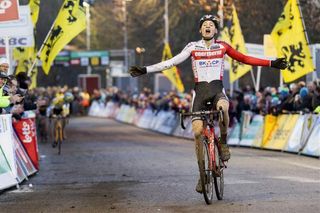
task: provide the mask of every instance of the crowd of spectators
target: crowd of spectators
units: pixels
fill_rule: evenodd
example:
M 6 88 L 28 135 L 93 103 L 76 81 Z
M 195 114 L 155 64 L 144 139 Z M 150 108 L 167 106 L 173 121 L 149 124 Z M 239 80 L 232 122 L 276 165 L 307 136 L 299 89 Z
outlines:
M 28 92 L 28 88 L 31 83 L 30 79 L 26 73 L 19 73 L 16 75 L 8 75 L 9 64 L 6 58 L 0 58 L 0 114 L 11 113 L 14 119 L 20 119 L 22 115 L 25 110 L 34 110 L 37 108 L 36 103 L 36 98 L 31 96 Z
M 90 102 L 90 98 L 89 94 L 85 91 L 81 91 L 81 89 L 77 87 L 72 88 L 68 88 L 68 86 L 60 87 L 49 87 L 45 88 L 41 87 L 32 89 L 30 89 L 31 82 L 31 78 L 25 72 L 21 72 L 15 75 L 9 75 L 8 71 L 9 69 L 9 64 L 7 58 L 0 58 L 0 114 L 12 114 L 13 120 L 17 120 L 21 119 L 26 111 L 33 110 L 37 112 L 37 115 L 48 116 L 48 109 L 53 103 L 53 101 L 58 94 L 64 94 L 68 92 L 73 94 L 74 100 L 71 104 L 70 111 L 77 115 L 85 115 L 88 109 Z
M 313 81 L 306 83 L 302 81 L 297 83 L 292 83 L 279 88 L 271 87 L 261 88 L 258 92 L 248 86 L 239 91 L 234 91 L 232 97 L 227 91 L 227 95 L 230 101 L 230 106 L 229 110 L 230 116 L 236 118 L 239 122 L 242 111 L 251 111 L 257 114 L 265 115 L 270 114 L 301 112 L 307 113 L 312 112 L 320 112 L 320 81 Z M 192 103 L 192 92 L 183 94 L 173 91 L 161 94 L 159 93 L 152 93 L 150 89 L 145 88 L 140 92 L 127 93 L 122 91 L 115 87 L 98 90 L 95 89 L 91 97 L 91 102 L 94 100 L 105 104 L 109 101 L 112 101 L 120 105 L 125 104 L 133 106 L 137 109 L 144 109 L 149 108 L 156 112 L 163 110 L 172 110 L 176 112 L 185 111 L 189 111 Z

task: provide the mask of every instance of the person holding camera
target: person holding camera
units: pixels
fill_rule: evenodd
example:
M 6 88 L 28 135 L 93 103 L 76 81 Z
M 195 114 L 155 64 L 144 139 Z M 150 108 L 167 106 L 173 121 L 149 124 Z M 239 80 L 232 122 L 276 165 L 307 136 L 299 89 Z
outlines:
M 22 101 L 23 99 L 23 97 L 21 95 L 17 94 L 13 91 L 12 90 L 9 85 L 11 83 L 10 80 L 9 76 L 4 72 L 2 71 L 0 71 L 0 114 L 5 113 L 10 113 L 10 110 L 13 105 Z M 10 92 L 12 91 L 13 93 Z

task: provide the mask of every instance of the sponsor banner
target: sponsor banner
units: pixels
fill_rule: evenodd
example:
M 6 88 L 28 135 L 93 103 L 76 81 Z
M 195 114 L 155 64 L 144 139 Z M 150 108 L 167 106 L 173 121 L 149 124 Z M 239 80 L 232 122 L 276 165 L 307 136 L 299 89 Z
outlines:
M 315 126 L 312 131 L 309 138 L 307 143 L 302 151 L 303 154 L 319 157 L 320 157 L 320 119 L 318 116 L 317 122 L 316 120 Z
M 179 118 L 175 129 L 173 133 L 174 136 L 189 138 L 193 138 L 192 126 L 191 121 L 191 117 L 188 117 L 184 119 L 184 124 L 186 128 L 187 129 L 182 129 L 181 124 L 180 126 L 180 121 Z
M 13 175 L 10 168 L 9 163 L 0 145 L 0 190 L 2 190 L 13 186 L 17 184 L 18 183 L 16 179 Z M 5 139 L 3 138 L 1 137 L 1 139 Z
M 303 129 L 300 142 L 300 147 L 301 147 L 299 151 L 303 151 L 302 150 L 307 142 L 312 130 L 314 130 L 313 129 L 318 118 L 318 116 L 316 115 L 310 114 L 306 114 L 304 120 Z
M 257 137 L 257 134 L 260 132 L 263 127 L 263 116 L 259 115 L 255 115 L 252 120 L 252 121 L 248 127 L 247 126 L 245 130 L 242 134 L 241 140 L 240 143 L 241 146 L 252 146 L 254 142 Z
M 101 115 L 102 108 L 100 104 L 96 101 L 93 101 L 89 109 L 88 114 L 90 116 L 96 116 L 100 117 Z
M 298 152 L 301 147 L 300 140 L 301 142 L 301 137 L 303 129 L 304 119 L 305 121 L 305 115 L 299 115 L 299 117 L 291 134 L 289 138 L 286 146 L 284 149 L 285 151 L 294 152 Z
M 133 124 L 136 126 L 138 126 L 139 121 L 143 114 L 144 110 L 145 109 L 138 109 L 133 119 Z
M 185 121 L 185 126 L 186 128 L 183 134 L 183 137 L 190 138 L 192 138 L 193 140 L 194 136 L 193 130 L 192 128 L 192 124 L 191 117 L 189 117 L 190 120 L 186 122 Z
M 241 122 L 240 126 L 241 128 L 240 135 L 240 139 L 242 139 L 243 134 L 245 134 L 249 131 L 250 121 L 253 115 L 252 112 L 248 111 L 243 111 L 241 117 Z
M 109 52 L 107 51 L 72 51 L 74 52 L 70 52 L 70 63 L 71 65 L 86 66 L 90 65 L 91 66 L 105 66 L 109 64 Z
M 110 115 L 110 117 L 115 119 L 116 115 L 119 113 L 120 109 L 119 105 L 117 104 L 119 103 L 116 103 L 113 108 L 112 110 L 113 110 Z
M 35 118 L 22 118 L 22 119 L 13 123 L 13 125 L 18 137 L 22 143 L 32 162 L 35 167 L 35 168 L 39 170 L 39 163 L 38 154 L 37 139 L 35 122 Z
M 17 176 L 16 160 L 14 150 L 14 145 L 12 135 L 13 131 L 12 126 L 12 119 L 11 114 L 7 114 L 3 115 L 0 115 L 0 144 L 2 151 L 11 170 L 13 177 L 16 178 Z
M 109 101 L 105 107 L 102 113 L 102 116 L 105 117 L 110 117 L 115 108 L 115 104 L 113 102 Z
M 19 14 L 20 16 L 18 21 L 1 23 L 0 34 L 3 37 L 7 36 L 8 37 L 27 36 L 32 36 L 32 39 L 34 34 L 33 31 L 33 25 L 30 14 L 30 9 L 28 5 L 25 6 L 20 6 L 19 9 Z
M 19 163 L 21 166 L 23 173 L 27 176 L 29 176 L 33 174 L 37 171 L 28 155 L 24 149 L 19 139 L 15 133 L 13 131 L 13 138 L 15 150 L 16 158 Z
M 17 157 L 15 164 L 16 162 L 17 174 L 17 181 L 20 183 L 25 179 L 27 178 L 27 174 L 23 171 L 23 166 L 21 160 L 18 158 Z
M 121 105 L 120 109 L 116 117 L 116 120 L 123 122 L 128 123 L 128 119 L 129 115 L 130 107 L 129 105 L 123 105 L 125 104 Z
M 150 128 L 156 131 L 158 130 L 165 121 L 168 116 L 169 116 L 170 112 L 164 111 L 159 111 L 161 112 L 157 112 L 150 123 Z
M 178 119 L 176 119 L 177 117 L 175 113 L 176 112 L 168 112 L 166 117 L 164 121 L 161 125 L 159 129 L 156 130 L 156 131 L 167 134 L 172 134 L 172 131 L 173 133 L 175 127 L 176 127 Z
M 136 113 L 137 113 L 135 107 L 131 107 L 128 112 L 126 122 L 132 124 L 134 120 Z
M 130 106 L 129 105 L 125 105 L 124 113 L 123 118 L 123 120 L 122 118 L 123 122 L 128 123 L 129 116 L 130 110 Z
M 34 40 L 33 35 L 28 35 L 24 36 L 18 36 L 10 37 L 9 39 L 9 43 L 10 47 L 33 47 L 34 45 Z M 5 38 L 1 37 L 0 38 L 0 47 L 5 47 L 6 43 L 5 42 Z
M 263 139 L 264 129 L 264 116 L 258 115 L 262 117 L 262 123 L 261 128 L 259 128 L 256 134 L 256 136 L 252 144 L 252 148 L 253 147 L 261 148 L 262 146 Z M 256 116 L 258 116 L 257 114 Z
M 150 128 L 150 124 L 152 119 L 154 115 L 152 111 L 153 110 L 147 109 L 145 110 L 144 110 L 143 114 L 140 118 L 138 124 L 137 122 L 137 126 L 143 128 L 147 129 Z
M 0 0 L 0 19 L 1 25 L 3 22 L 14 21 L 18 21 L 19 19 L 19 1 L 17 0 Z
M 238 123 L 236 123 L 231 131 L 230 135 L 228 139 L 227 144 L 232 145 L 239 145 L 240 139 L 240 124 Z
M 122 123 L 124 118 L 126 107 L 126 105 L 122 104 L 120 107 L 120 108 L 117 115 L 116 115 L 115 119 L 119 121 L 122 121 Z
M 265 143 L 263 148 L 278 150 L 283 150 L 285 147 L 291 133 L 294 128 L 295 124 L 299 117 L 299 115 L 279 115 L 275 126 L 274 131 L 271 136 L 269 141 L 268 141 L 266 145 Z
M 277 117 L 272 115 L 266 115 L 265 117 L 264 128 L 263 139 L 262 143 L 262 147 L 263 147 L 267 144 L 271 137 L 275 127 L 277 121 Z
M 117 111 L 119 110 L 118 104 L 117 103 L 109 102 L 108 102 L 102 114 L 104 118 L 105 117 L 108 117 L 113 118 L 117 115 Z

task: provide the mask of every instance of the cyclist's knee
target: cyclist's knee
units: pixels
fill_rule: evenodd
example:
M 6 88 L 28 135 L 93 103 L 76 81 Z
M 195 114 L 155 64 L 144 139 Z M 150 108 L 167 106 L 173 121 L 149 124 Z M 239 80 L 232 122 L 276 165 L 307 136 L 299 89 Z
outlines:
M 227 134 L 229 123 L 229 116 L 228 112 L 229 108 L 229 101 L 225 99 L 220 99 L 217 103 L 217 109 L 221 109 L 219 108 L 221 107 L 224 113 L 224 125 L 221 123 L 219 124 L 221 133 L 222 134 L 224 135 Z
M 194 134 L 194 135 L 196 138 L 200 136 L 201 136 L 203 128 L 203 121 L 201 120 L 194 120 L 192 123 L 192 127 Z
M 224 112 L 228 112 L 229 108 L 229 101 L 225 99 L 220 99 L 217 103 L 217 109 L 220 109 L 220 106 Z

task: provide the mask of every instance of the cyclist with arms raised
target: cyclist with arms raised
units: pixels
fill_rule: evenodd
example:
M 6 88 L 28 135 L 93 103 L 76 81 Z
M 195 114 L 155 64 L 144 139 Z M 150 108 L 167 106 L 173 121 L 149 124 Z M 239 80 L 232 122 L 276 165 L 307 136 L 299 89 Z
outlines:
M 134 77 L 153 72 L 158 72 L 179 64 L 191 56 L 192 64 L 192 68 L 194 76 L 195 85 L 193 97 L 192 112 L 208 110 L 207 102 L 211 102 L 216 109 L 222 108 L 224 113 L 224 119 L 225 125 L 219 124 L 221 133 L 220 137 L 221 147 L 221 158 L 224 162 L 230 159 L 230 155 L 229 148 L 227 144 L 227 130 L 229 123 L 229 119 L 228 110 L 230 105 L 223 86 L 224 58 L 225 54 L 234 59 L 243 63 L 255 66 L 269 66 L 280 69 L 284 69 L 287 67 L 287 63 L 283 57 L 275 60 L 268 60 L 260 59 L 244 55 L 232 48 L 230 45 L 223 41 L 216 40 L 218 34 L 219 24 L 219 19 L 212 15 L 205 15 L 200 19 L 199 26 L 199 31 L 202 37 L 200 41 L 191 42 L 176 56 L 168 60 L 152 65 L 144 67 L 134 66 L 130 68 L 129 73 Z M 203 126 L 203 122 L 200 117 L 193 117 L 192 122 L 192 126 L 197 150 L 201 141 Z M 196 189 L 197 192 L 202 193 L 201 185 L 199 180 Z

